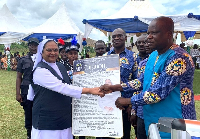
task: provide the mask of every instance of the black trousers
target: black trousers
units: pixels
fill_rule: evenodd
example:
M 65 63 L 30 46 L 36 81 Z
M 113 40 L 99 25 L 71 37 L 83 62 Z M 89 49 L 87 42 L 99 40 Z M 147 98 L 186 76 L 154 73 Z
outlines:
M 147 139 L 145 127 L 144 120 L 138 117 L 137 118 L 137 139 Z
M 22 86 L 21 89 L 21 94 L 23 103 L 22 101 L 21 106 L 23 106 L 25 117 L 25 127 L 27 131 L 27 136 L 31 136 L 32 122 L 32 112 L 33 102 L 29 100 L 27 100 L 27 98 L 28 86 Z
M 131 124 L 128 118 L 128 113 L 126 113 L 126 110 L 123 110 L 122 112 L 123 116 L 122 114 L 123 118 L 123 130 L 124 136 L 120 139 L 130 139 L 130 138 Z

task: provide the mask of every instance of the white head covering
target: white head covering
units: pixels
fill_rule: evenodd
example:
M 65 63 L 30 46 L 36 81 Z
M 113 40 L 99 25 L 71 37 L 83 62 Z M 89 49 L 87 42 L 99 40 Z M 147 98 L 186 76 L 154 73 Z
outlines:
M 42 52 L 44 48 L 44 46 L 47 42 L 48 41 L 52 40 L 55 41 L 52 39 L 44 39 L 43 41 L 39 43 L 37 50 L 37 52 L 35 56 L 36 56 L 35 62 L 33 67 L 33 71 L 34 70 L 39 62 L 41 62 L 43 58 L 42 57 Z M 27 94 L 27 99 L 33 101 L 34 96 L 34 94 L 35 96 L 34 91 L 31 85 L 29 85 L 28 96 Z
M 42 58 L 42 52 L 44 48 L 44 44 L 45 45 L 47 41 L 53 40 L 54 41 L 53 39 L 44 39 L 43 41 L 39 43 L 37 50 L 35 64 L 34 62 L 33 70 L 34 70 L 39 62 L 41 62 Z

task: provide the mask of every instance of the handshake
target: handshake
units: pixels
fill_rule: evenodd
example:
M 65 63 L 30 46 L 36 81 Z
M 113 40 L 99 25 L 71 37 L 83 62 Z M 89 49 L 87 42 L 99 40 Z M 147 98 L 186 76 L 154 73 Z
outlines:
M 88 90 L 87 91 L 86 93 L 83 92 L 83 94 L 89 93 L 89 94 L 98 95 L 101 97 L 102 97 L 106 96 L 104 95 L 107 94 L 117 91 L 123 91 L 121 84 L 111 85 L 105 84 L 99 87 L 91 88 L 83 88 Z M 116 107 L 122 110 L 124 110 L 124 106 L 127 106 L 131 104 L 131 98 L 125 98 L 119 97 L 115 102 Z

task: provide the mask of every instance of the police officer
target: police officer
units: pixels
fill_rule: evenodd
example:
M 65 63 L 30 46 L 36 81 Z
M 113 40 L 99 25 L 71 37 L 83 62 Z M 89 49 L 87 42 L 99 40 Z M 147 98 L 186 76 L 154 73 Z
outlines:
M 26 56 L 20 58 L 17 65 L 17 70 L 16 87 L 16 99 L 20 104 L 23 108 L 25 113 L 25 127 L 27 131 L 27 139 L 30 139 L 31 137 L 32 119 L 32 101 L 27 100 L 28 89 L 29 87 L 32 71 L 34 63 L 35 57 L 34 53 L 35 55 L 37 52 L 37 48 L 39 44 L 39 40 L 36 38 L 31 38 L 28 40 L 28 44 L 29 52 Z M 21 89 L 21 94 L 20 92 Z

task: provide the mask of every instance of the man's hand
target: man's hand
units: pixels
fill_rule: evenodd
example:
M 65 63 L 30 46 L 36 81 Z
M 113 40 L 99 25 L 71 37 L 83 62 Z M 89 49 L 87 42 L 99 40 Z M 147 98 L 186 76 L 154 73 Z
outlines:
M 105 94 L 112 93 L 113 92 L 111 88 L 111 85 L 105 84 L 101 86 L 100 87 L 100 91 L 104 93 Z
M 98 87 L 94 87 L 96 88 L 83 88 L 82 93 L 83 94 L 87 94 L 90 93 L 88 94 L 98 95 L 102 97 L 105 95 L 103 92 L 100 92 L 100 88 Z
M 137 126 L 137 116 L 135 115 L 131 115 L 130 120 L 132 126 L 135 127 Z
M 22 102 L 22 99 L 21 94 L 17 94 L 16 96 L 16 100 L 20 103 Z
M 128 119 L 129 121 L 131 116 L 131 112 L 132 106 L 131 108 L 129 104 L 129 107 L 126 108 L 126 112 L 128 115 Z
M 115 102 L 116 107 L 122 110 L 125 110 L 124 106 L 129 106 L 127 105 L 131 104 L 131 98 L 126 98 L 118 97 L 118 98 Z

